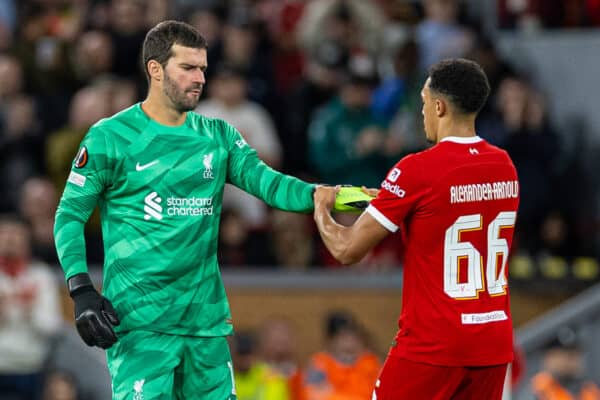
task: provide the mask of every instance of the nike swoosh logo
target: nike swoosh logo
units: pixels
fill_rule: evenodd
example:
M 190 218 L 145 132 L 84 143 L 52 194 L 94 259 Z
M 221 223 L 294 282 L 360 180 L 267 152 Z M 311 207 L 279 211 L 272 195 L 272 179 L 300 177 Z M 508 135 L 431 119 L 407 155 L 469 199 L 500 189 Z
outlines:
M 136 165 L 136 171 L 141 171 L 150 167 L 158 163 L 159 161 L 160 160 L 155 160 L 151 162 L 140 166 L 139 161 Z

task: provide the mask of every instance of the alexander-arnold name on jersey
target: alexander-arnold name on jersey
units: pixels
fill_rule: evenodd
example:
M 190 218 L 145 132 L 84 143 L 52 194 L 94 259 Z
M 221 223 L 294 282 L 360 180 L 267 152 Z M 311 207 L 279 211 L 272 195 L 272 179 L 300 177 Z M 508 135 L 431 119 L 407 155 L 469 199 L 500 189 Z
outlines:
M 486 182 L 471 184 L 450 186 L 450 204 L 460 203 L 482 201 L 500 200 L 507 199 L 514 199 L 519 197 L 519 182 L 515 180 L 513 181 Z

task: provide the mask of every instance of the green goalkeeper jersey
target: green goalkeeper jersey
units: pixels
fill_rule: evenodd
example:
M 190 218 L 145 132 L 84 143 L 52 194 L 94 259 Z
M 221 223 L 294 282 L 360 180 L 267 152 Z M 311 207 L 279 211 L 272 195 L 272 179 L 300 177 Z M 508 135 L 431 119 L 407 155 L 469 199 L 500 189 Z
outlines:
M 118 332 L 141 329 L 174 334 L 201 336 L 224 336 L 232 333 L 231 316 L 217 261 L 218 230 L 224 184 L 228 182 L 262 199 L 271 206 L 288 211 L 309 212 L 313 207 L 312 193 L 313 185 L 275 171 L 262 162 L 233 127 L 222 120 L 207 118 L 188 111 L 185 123 L 176 127 L 164 126 L 150 119 L 141 108 L 141 104 L 137 104 L 111 117 L 100 121 L 91 128 L 82 142 L 76 157 L 56 214 L 55 237 L 57 251 L 67 279 L 73 275 L 87 271 L 83 227 L 96 205 L 100 208 L 104 250 L 103 293 L 113 304 L 121 320 Z

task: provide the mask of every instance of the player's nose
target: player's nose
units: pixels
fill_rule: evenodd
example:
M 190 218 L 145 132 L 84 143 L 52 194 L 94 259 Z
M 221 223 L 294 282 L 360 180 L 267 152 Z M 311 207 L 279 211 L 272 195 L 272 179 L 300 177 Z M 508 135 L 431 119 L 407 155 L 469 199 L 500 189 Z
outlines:
M 194 83 L 204 85 L 206 81 L 205 74 L 205 72 L 199 69 L 197 69 L 193 77 L 194 79 Z

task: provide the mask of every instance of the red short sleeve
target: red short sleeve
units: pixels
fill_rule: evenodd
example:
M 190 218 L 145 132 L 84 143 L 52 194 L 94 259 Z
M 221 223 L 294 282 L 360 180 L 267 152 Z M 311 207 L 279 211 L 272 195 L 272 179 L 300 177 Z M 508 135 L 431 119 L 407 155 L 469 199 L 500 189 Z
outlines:
M 399 161 L 388 173 L 381 185 L 381 189 L 377 198 L 373 200 L 366 211 L 387 229 L 392 232 L 396 232 L 404 219 L 408 215 L 414 210 L 418 202 L 429 189 L 419 159 L 418 155 L 410 155 Z

